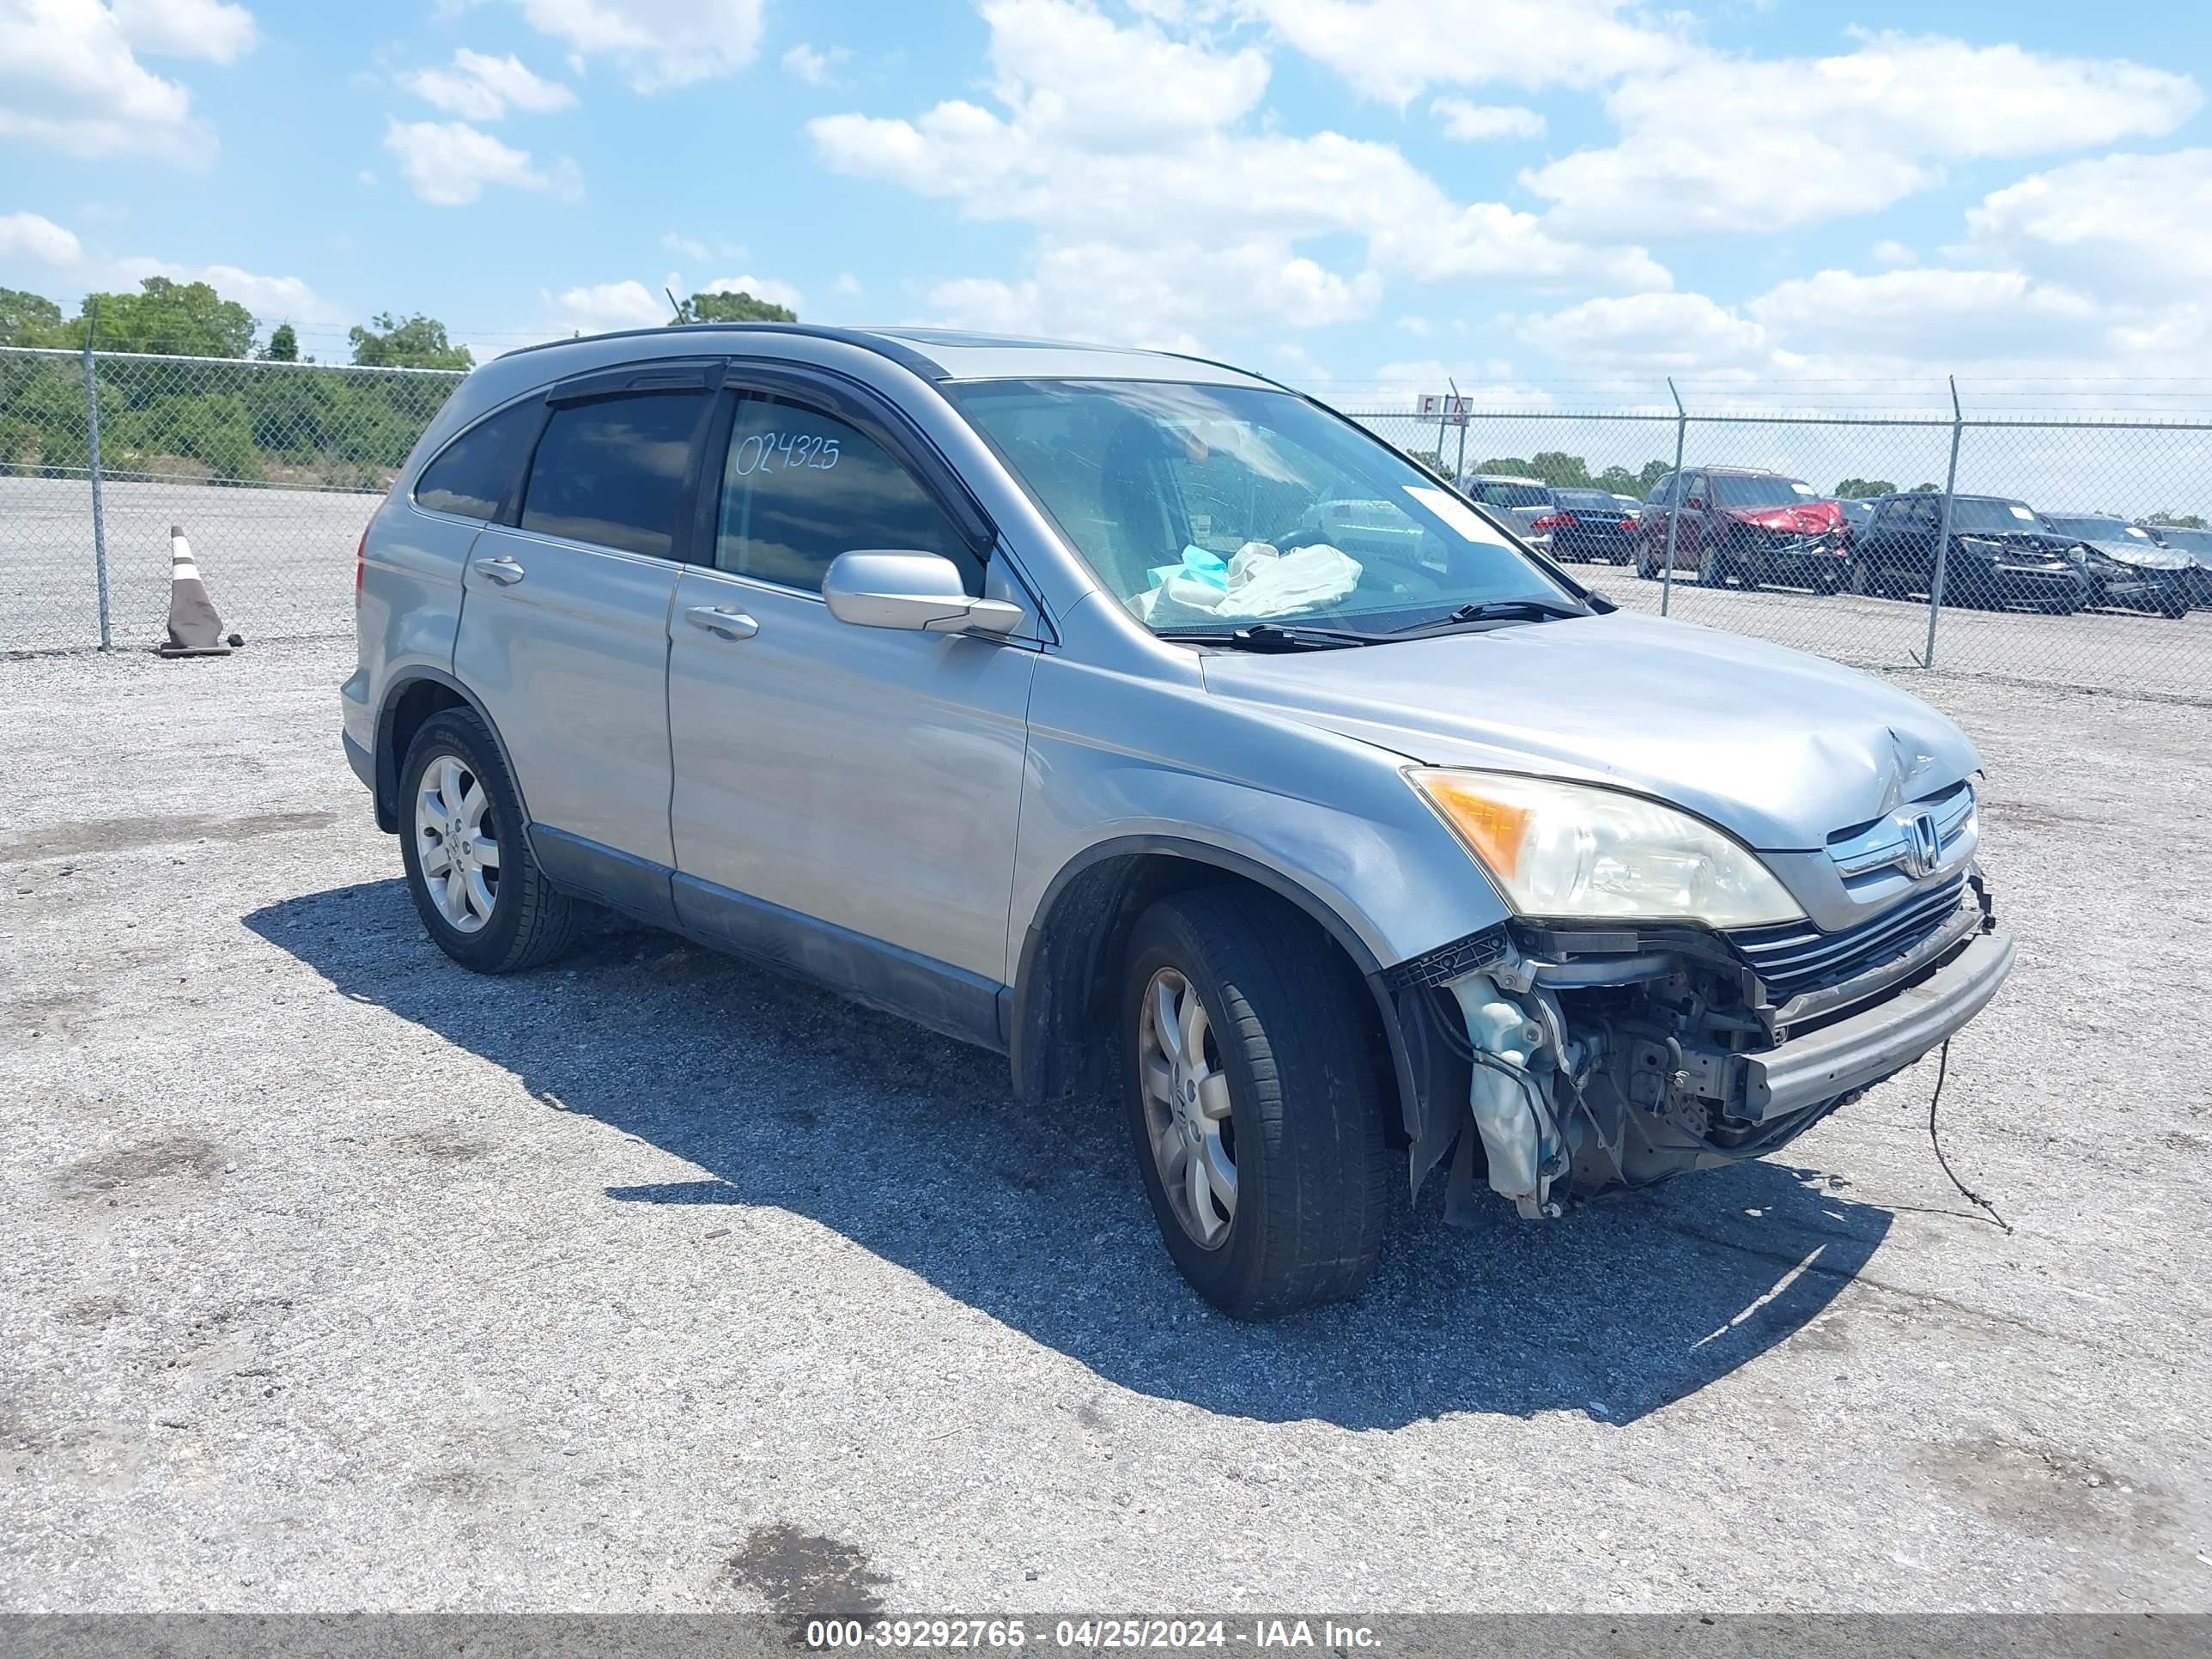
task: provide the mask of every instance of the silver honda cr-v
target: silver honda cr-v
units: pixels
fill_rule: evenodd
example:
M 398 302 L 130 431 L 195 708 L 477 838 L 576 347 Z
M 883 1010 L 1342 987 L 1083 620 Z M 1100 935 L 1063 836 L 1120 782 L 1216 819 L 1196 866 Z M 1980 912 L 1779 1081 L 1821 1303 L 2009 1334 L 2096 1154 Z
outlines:
M 526 349 L 477 370 L 431 425 L 362 539 L 356 669 L 343 688 L 344 741 L 434 939 L 459 963 L 492 973 L 533 967 L 562 947 L 583 901 L 729 949 L 1007 1056 L 1026 1106 L 1117 1091 L 1166 1249 L 1200 1293 L 1233 1315 L 1257 1317 L 1352 1293 L 1376 1261 L 1389 1183 L 1446 1168 L 1449 1213 L 1485 1184 L 1535 1218 L 1585 1195 L 1764 1154 L 1936 1047 L 1988 1002 L 2012 962 L 1975 860 L 1977 752 L 1951 721 L 1875 678 L 1742 637 L 1620 611 L 1522 544 L 1506 525 L 1328 408 L 1259 377 L 1186 357 L 945 333 L 769 325 L 651 331 Z

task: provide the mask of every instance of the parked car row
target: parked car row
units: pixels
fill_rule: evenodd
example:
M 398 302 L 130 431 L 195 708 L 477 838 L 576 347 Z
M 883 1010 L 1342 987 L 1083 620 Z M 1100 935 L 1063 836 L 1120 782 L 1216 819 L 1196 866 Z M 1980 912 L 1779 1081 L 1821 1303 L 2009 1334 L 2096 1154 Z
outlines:
M 1510 516 L 1530 544 L 1560 559 L 1632 564 L 1640 576 L 1656 580 L 1670 562 L 1678 579 L 1749 590 L 1774 586 L 1908 599 L 1929 595 L 1941 567 L 1945 604 L 2069 613 L 2087 608 L 2128 610 L 2178 618 L 2193 606 L 2212 607 L 2212 531 L 2131 524 L 2111 514 L 2049 515 L 2015 498 L 1961 495 L 1952 498 L 1948 551 L 1944 550 L 1942 492 L 1917 489 L 1861 499 L 1826 497 L 1806 481 L 1759 468 L 1705 467 L 1663 476 L 1642 501 L 1593 488 L 1553 487 L 1533 477 L 1476 472 L 1460 480 L 1468 497 Z

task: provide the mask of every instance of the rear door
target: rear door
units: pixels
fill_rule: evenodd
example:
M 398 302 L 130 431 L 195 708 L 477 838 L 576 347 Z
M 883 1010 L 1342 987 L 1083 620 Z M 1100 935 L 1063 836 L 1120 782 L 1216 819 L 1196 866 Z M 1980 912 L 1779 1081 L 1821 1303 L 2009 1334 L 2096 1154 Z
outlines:
M 734 392 L 708 466 L 720 497 L 702 499 L 698 555 L 679 583 L 671 630 L 669 678 L 677 908 L 686 928 L 795 968 L 856 996 L 969 1040 L 998 1041 L 997 993 L 1006 981 L 1008 914 L 1036 642 L 870 629 L 838 621 L 819 596 L 823 575 L 837 554 L 860 549 L 916 549 L 951 559 L 973 592 L 1035 607 L 989 550 L 992 532 L 949 472 L 883 411 L 856 394 L 789 384 Z
M 712 410 L 716 368 L 661 363 L 599 373 L 555 386 L 519 499 L 477 538 L 470 559 L 455 657 L 457 676 L 478 696 L 499 731 L 533 825 L 532 845 L 553 878 L 639 913 L 667 920 L 672 850 L 667 820 L 672 784 L 666 713 L 667 633 L 702 434 Z

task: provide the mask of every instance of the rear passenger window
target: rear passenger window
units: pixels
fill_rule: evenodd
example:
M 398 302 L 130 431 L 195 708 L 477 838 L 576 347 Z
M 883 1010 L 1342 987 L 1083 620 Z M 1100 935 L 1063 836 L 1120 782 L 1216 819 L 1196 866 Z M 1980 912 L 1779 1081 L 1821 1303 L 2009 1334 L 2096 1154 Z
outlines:
M 714 560 L 717 568 L 816 592 L 830 562 L 843 552 L 859 550 L 913 550 L 940 554 L 958 566 L 969 592 L 981 592 L 981 565 L 950 519 L 907 468 L 872 439 L 836 417 L 801 405 L 750 397 L 739 404 L 725 464 Z
M 453 441 L 423 471 L 413 494 L 418 507 L 488 521 L 496 516 L 516 477 L 543 413 L 542 404 L 534 399 L 484 420 Z
M 654 556 L 672 556 L 680 501 L 694 445 L 710 399 L 701 391 L 627 396 L 556 408 L 547 423 L 532 461 L 520 523 L 521 529 Z

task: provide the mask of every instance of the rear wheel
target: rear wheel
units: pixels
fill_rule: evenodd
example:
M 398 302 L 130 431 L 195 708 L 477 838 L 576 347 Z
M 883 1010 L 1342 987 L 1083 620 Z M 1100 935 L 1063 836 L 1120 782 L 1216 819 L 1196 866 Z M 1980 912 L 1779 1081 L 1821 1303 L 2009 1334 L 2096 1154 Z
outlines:
M 1378 1260 L 1389 1185 L 1380 1085 L 1357 1011 L 1365 991 L 1343 965 L 1332 943 L 1309 919 L 1276 901 L 1215 889 L 1181 893 L 1156 903 L 1138 922 L 1126 961 L 1121 1024 L 1129 1130 L 1148 1197 L 1169 1254 L 1194 1289 L 1237 1319 L 1263 1319 L 1356 1294 Z
M 546 881 L 528 846 L 520 801 L 490 731 L 473 711 L 452 708 L 432 716 L 417 732 L 401 766 L 401 839 L 406 881 L 427 931 L 449 957 L 478 972 L 508 973 L 541 965 L 567 947 L 574 934 L 575 907 Z

